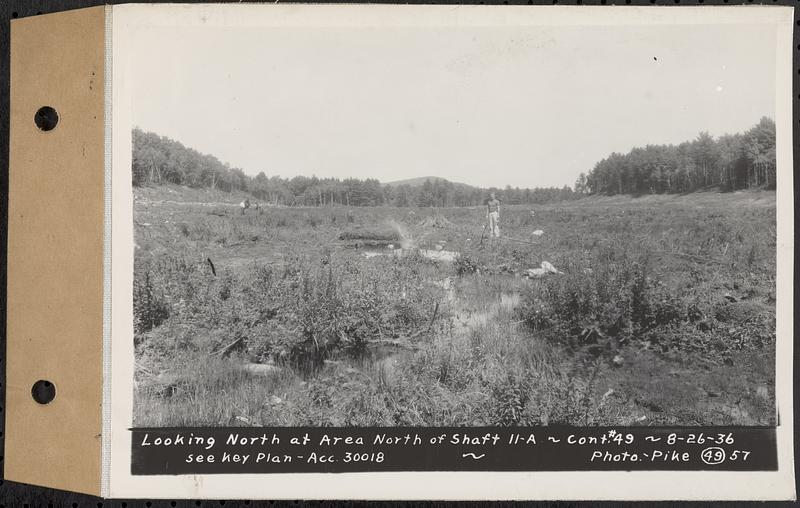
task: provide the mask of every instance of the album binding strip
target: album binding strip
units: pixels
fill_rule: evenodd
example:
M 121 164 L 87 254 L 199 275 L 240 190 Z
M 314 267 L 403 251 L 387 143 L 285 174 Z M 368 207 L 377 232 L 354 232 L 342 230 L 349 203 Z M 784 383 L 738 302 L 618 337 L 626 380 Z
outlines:
M 104 6 L 88 9 L 16 20 L 11 25 L 11 83 L 8 260 L 8 289 L 5 475 L 10 480 L 94 494 L 100 494 L 102 359 L 104 150 Z M 58 121 L 50 131 L 37 126 L 37 112 L 44 107 L 53 108 L 49 122 Z M 36 382 L 45 395 L 55 386 L 55 398 L 45 405 L 35 401 L 32 396 Z

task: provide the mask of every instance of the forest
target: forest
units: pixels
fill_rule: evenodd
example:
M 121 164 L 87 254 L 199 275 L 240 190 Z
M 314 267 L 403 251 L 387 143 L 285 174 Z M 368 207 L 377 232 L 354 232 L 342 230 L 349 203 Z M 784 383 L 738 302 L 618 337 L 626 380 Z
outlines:
M 345 205 L 350 206 L 408 206 L 437 207 L 482 205 L 490 191 L 497 191 L 505 204 L 541 204 L 573 199 L 579 197 L 570 187 L 523 189 L 507 187 L 503 189 L 484 189 L 432 177 L 416 185 L 405 184 L 395 185 L 382 183 L 375 179 L 299 177 L 287 178 L 266 175 L 263 171 L 252 177 L 239 168 L 232 167 L 211 155 L 203 154 L 172 139 L 134 128 L 132 174 L 134 186 L 155 185 L 168 183 L 197 188 L 210 188 L 230 192 L 236 190 L 249 193 L 259 200 L 276 205 L 305 206 Z
M 723 135 L 715 139 L 706 132 L 701 132 L 695 140 L 675 145 L 648 145 L 643 148 L 635 148 L 626 154 L 613 153 L 597 163 L 588 174 L 581 174 L 575 184 L 575 191 L 580 194 L 628 194 L 632 195 L 693 192 L 713 188 L 723 191 L 732 191 L 751 188 L 774 189 L 776 182 L 776 134 L 774 121 L 764 116 L 758 123 L 744 133 Z
M 480 188 L 432 177 L 417 185 L 405 184 L 395 185 L 383 183 L 375 179 L 296 177 L 267 176 L 264 171 L 250 177 L 240 168 L 232 167 L 211 155 L 201 153 L 172 139 L 138 129 L 133 130 L 132 180 L 134 186 L 155 185 L 169 183 L 191 187 L 247 192 L 259 200 L 276 205 L 301 206 L 345 205 L 350 206 L 408 206 L 431 207 L 474 206 L 483 204 L 489 192 L 495 191 L 505 204 L 542 204 L 575 199 L 588 194 L 628 194 L 632 195 L 681 193 L 713 189 L 728 191 L 752 188 L 774 189 L 776 180 L 775 137 L 775 122 L 766 117 L 744 133 L 728 134 L 716 138 L 702 131 L 695 140 L 675 145 L 650 145 L 634 148 L 626 154 L 613 153 L 596 164 L 592 170 L 579 176 L 573 188 Z

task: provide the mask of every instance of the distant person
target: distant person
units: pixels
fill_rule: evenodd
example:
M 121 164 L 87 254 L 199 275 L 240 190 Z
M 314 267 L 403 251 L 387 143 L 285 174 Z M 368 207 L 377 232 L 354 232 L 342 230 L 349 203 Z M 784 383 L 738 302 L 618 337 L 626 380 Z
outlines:
M 250 203 L 249 198 L 246 198 L 245 200 L 240 203 L 241 211 L 242 215 L 246 214 L 245 213 L 245 210 L 249 208 L 250 207 Z
M 487 202 L 487 219 L 491 238 L 500 238 L 500 227 L 499 223 L 500 217 L 500 202 L 496 197 L 495 192 L 490 193 L 490 198 Z

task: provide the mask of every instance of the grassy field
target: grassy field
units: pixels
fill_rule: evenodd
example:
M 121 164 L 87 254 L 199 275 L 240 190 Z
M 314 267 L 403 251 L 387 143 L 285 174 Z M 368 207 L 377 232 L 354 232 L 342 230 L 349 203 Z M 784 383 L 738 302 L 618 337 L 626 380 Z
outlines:
M 775 346 L 775 196 L 773 192 L 701 193 L 683 196 L 593 197 L 557 205 L 503 208 L 503 240 L 494 246 L 481 241 L 484 209 L 310 208 L 264 208 L 241 213 L 230 195 L 207 193 L 198 197 L 181 187 L 136 189 L 135 216 L 135 334 L 137 363 L 134 420 L 135 426 L 302 425 L 336 426 L 395 425 L 534 425 L 562 423 L 580 425 L 766 425 L 775 423 L 774 380 Z M 545 260 L 561 272 L 527 277 L 528 269 L 539 268 Z M 459 253 L 453 262 L 440 254 Z

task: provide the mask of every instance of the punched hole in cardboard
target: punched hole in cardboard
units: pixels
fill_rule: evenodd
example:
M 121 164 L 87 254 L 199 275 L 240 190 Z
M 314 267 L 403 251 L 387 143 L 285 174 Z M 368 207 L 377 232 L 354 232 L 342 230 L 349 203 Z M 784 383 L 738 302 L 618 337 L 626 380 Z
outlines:
M 38 380 L 33 385 L 31 390 L 32 398 L 38 403 L 42 405 L 48 404 L 53 401 L 56 395 L 56 389 L 54 384 L 47 380 Z
M 49 106 L 44 106 L 38 109 L 34 117 L 34 121 L 38 128 L 43 131 L 49 131 L 55 128 L 59 120 L 59 116 L 56 110 Z

